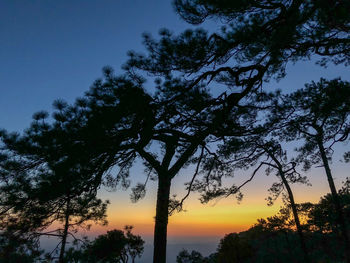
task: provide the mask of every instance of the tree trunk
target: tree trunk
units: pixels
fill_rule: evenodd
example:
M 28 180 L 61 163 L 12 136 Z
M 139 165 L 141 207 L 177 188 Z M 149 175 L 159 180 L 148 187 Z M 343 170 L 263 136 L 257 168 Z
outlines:
M 323 164 L 331 192 L 333 202 L 336 210 L 337 220 L 339 225 L 341 229 L 341 235 L 342 235 L 345 246 L 345 250 L 346 262 L 350 263 L 350 242 L 349 235 L 347 231 L 347 226 L 345 221 L 345 217 L 341 206 L 339 196 L 336 189 L 330 168 L 329 164 L 323 144 L 321 140 L 318 140 L 318 145 Z
M 69 210 L 70 202 L 70 197 L 68 197 L 67 200 L 67 202 L 65 214 L 65 222 L 64 229 L 62 237 L 60 253 L 58 262 L 60 263 L 64 263 L 64 257 L 66 242 L 68 233 L 69 223 L 69 218 L 70 214 Z
M 166 263 L 166 258 L 167 236 L 168 212 L 170 192 L 171 180 L 167 175 L 158 175 L 158 190 L 157 194 L 156 215 L 155 219 L 154 240 L 154 248 L 153 263 Z
M 299 218 L 298 213 L 295 202 L 294 198 L 293 193 L 283 171 L 280 171 L 280 175 L 283 183 L 287 191 L 290 203 L 292 210 L 295 223 L 299 237 L 300 241 L 300 245 L 303 252 L 305 262 L 310 262 L 310 261 L 306 244 L 302 229 Z

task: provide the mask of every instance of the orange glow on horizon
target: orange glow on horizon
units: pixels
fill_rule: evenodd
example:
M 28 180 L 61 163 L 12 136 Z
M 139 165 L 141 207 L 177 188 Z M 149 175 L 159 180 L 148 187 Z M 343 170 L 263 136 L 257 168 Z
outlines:
M 168 238 L 177 237 L 222 237 L 228 233 L 245 231 L 258 222 L 257 219 L 264 218 L 275 215 L 283 204 L 280 197 L 273 206 L 267 206 L 266 198 L 268 194 L 267 190 L 275 179 L 274 177 L 259 177 L 255 184 L 248 185 L 244 192 L 245 196 L 242 202 L 239 205 L 234 197 L 223 199 L 219 201 L 204 205 L 198 201 L 198 194 L 191 194 L 190 198 L 186 200 L 184 208 L 187 212 L 176 213 L 169 217 L 168 232 Z M 108 226 L 93 226 L 90 232 L 85 233 L 88 235 L 94 235 L 103 234 L 112 229 L 122 229 L 126 225 L 134 225 L 134 233 L 146 237 L 153 237 L 156 196 L 156 186 L 155 182 L 145 199 L 141 200 L 135 204 L 131 203 L 128 195 L 124 192 L 104 193 L 103 198 L 111 199 L 111 204 L 108 208 Z M 313 186 L 309 187 L 304 185 L 292 185 L 297 203 L 308 202 L 318 203 L 320 197 L 329 192 L 328 186 L 326 180 L 320 180 L 319 173 L 312 176 L 308 176 L 312 179 Z M 180 197 L 184 195 L 180 188 L 181 185 L 172 190 Z
M 255 204 L 243 206 L 237 205 L 236 206 L 224 204 L 219 206 L 210 206 L 196 205 L 192 204 L 190 208 L 185 212 L 175 214 L 169 218 L 168 233 L 168 237 L 185 236 L 218 236 L 222 237 L 226 234 L 234 232 L 238 232 L 246 230 L 257 222 L 257 219 L 273 215 L 278 212 L 280 206 L 276 205 L 271 207 L 259 204 Z M 108 218 L 109 222 L 108 226 L 94 226 L 91 231 L 95 234 L 102 234 L 111 229 L 122 229 L 126 224 L 135 226 L 134 232 L 142 236 L 152 236 L 154 229 L 154 210 L 149 208 L 142 211 L 138 211 L 129 207 L 126 211 L 113 214 L 109 214 Z

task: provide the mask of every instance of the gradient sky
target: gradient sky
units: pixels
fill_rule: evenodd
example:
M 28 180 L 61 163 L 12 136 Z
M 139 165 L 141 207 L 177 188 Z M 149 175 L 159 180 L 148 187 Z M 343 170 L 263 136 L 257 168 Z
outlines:
M 173 12 L 170 0 L 76 0 L 72 1 L 36 0 L 27 1 L 11 0 L 1 0 L 0 6 L 0 127 L 13 131 L 20 131 L 29 125 L 33 113 L 39 110 L 50 110 L 53 100 L 61 98 L 71 102 L 86 91 L 95 79 L 101 76 L 101 68 L 106 65 L 110 65 L 118 71 L 126 58 L 126 51 L 131 50 L 143 51 L 141 34 L 145 31 L 156 35 L 159 29 L 165 27 L 177 32 L 190 27 Z M 267 189 L 274 180 L 273 176 L 267 177 L 262 172 L 256 180 L 244 190 L 245 198 L 239 205 L 233 197 L 203 206 L 199 202 L 195 194 L 190 197 L 184 207 L 189 211 L 171 216 L 169 224 L 169 240 L 175 242 L 180 238 L 188 240 L 208 240 L 212 237 L 221 237 L 227 233 L 246 229 L 259 218 L 272 215 L 280 209 L 280 200 L 272 207 L 266 206 Z M 111 201 L 108 213 L 110 223 L 108 227 L 93 227 L 94 233 L 101 233 L 113 228 L 120 228 L 126 224 L 134 224 L 135 232 L 147 237 L 152 236 L 155 211 L 155 181 L 148 185 L 147 197 L 134 205 L 129 200 L 129 191 L 124 192 L 119 189 L 115 192 L 100 191 L 100 196 Z M 288 65 L 286 78 L 279 82 L 265 85 L 269 89 L 280 88 L 288 92 L 301 87 L 304 83 L 324 77 L 329 78 L 341 77 L 349 81 L 349 70 L 342 66 L 330 66 L 326 69 L 316 66 L 314 61 L 305 61 L 292 65 Z M 315 202 L 329 190 L 322 168 L 315 168 L 309 174 L 312 187 L 302 186 L 294 187 L 297 202 L 308 201 Z M 189 180 L 191 169 L 181 171 L 172 184 L 172 193 L 176 193 L 180 197 L 184 194 L 183 183 Z M 348 164 L 338 162 L 339 153 L 332 166 L 338 187 L 348 173 Z M 145 180 L 141 171 L 135 167 L 132 177 L 134 183 Z M 242 172 L 235 180 L 242 181 L 247 174 Z M 341 145 L 339 152 L 345 147 Z M 212 24 L 211 30 L 216 27 Z

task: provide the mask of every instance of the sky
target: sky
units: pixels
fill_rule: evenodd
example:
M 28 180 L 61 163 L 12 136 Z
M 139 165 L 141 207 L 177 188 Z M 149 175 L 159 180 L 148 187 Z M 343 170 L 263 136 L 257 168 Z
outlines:
M 176 15 L 169 0 L 47 0 L 0 0 L 0 128 L 5 128 L 11 131 L 21 131 L 29 126 L 33 112 L 41 110 L 50 110 L 53 101 L 59 98 L 71 102 L 86 92 L 95 79 L 101 77 L 101 68 L 107 65 L 112 66 L 118 74 L 129 50 L 143 51 L 142 33 L 147 32 L 156 36 L 159 29 L 166 27 L 173 31 L 178 32 L 190 27 Z M 194 194 L 187 200 L 185 207 L 187 211 L 171 216 L 169 222 L 169 243 L 216 241 L 225 234 L 246 229 L 256 222 L 257 218 L 270 216 L 278 211 L 281 204 L 280 199 L 272 208 L 266 205 L 267 190 L 274 180 L 272 175 L 267 178 L 262 172 L 256 180 L 244 190 L 245 197 L 239 205 L 233 197 L 205 205 L 199 204 L 198 195 Z M 92 234 L 105 233 L 107 229 L 120 228 L 127 224 L 135 225 L 135 232 L 142 235 L 146 240 L 151 240 L 154 222 L 156 182 L 150 182 L 146 198 L 135 204 L 129 201 L 130 191 L 118 190 L 111 193 L 102 188 L 99 195 L 112 201 L 108 211 L 109 226 L 105 227 L 92 227 Z M 345 80 L 350 80 L 349 70 L 342 66 L 330 66 L 325 69 L 315 65 L 315 59 L 311 61 L 303 61 L 287 67 L 287 77 L 279 82 L 273 82 L 265 85 L 266 90 L 278 88 L 288 92 L 300 88 L 306 83 L 321 77 L 330 78 L 341 77 Z M 311 201 L 315 202 L 329 190 L 322 168 L 315 168 L 308 175 L 313 186 L 293 186 L 297 202 Z M 185 194 L 183 183 L 189 180 L 191 169 L 181 171 L 172 184 L 172 194 L 176 194 L 180 197 Z M 338 188 L 348 173 L 348 165 L 337 161 L 340 157 L 331 165 L 335 175 Z M 132 174 L 133 184 L 144 181 L 143 171 L 135 167 Z M 235 178 L 235 182 L 243 181 L 248 174 L 243 172 Z M 209 29 L 214 30 L 219 26 L 212 22 Z M 339 152 L 349 146 L 339 146 Z

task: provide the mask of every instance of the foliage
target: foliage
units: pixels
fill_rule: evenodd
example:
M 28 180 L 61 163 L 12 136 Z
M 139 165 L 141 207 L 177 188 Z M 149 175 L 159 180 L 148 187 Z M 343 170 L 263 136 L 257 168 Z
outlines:
M 303 163 L 305 171 L 309 169 L 314 165 L 319 164 L 323 166 L 330 189 L 331 195 L 335 210 L 335 217 L 339 226 L 338 231 L 341 235 L 347 248 L 345 250 L 347 261 L 350 261 L 350 239 L 347 224 L 341 202 L 334 181 L 332 172 L 330 167 L 330 163 L 334 151 L 333 146 L 348 139 L 350 130 L 350 83 L 339 79 L 329 80 L 322 79 L 317 83 L 313 82 L 304 86 L 306 87 L 288 95 L 283 99 L 286 103 L 280 103 L 272 114 L 272 119 L 281 120 L 281 129 L 276 133 L 283 139 L 288 141 L 303 140 L 303 145 L 296 149 L 299 154 L 295 161 Z
M 230 239 L 234 244 L 230 245 L 227 241 L 227 249 L 223 251 L 222 259 L 226 259 L 234 257 L 230 253 L 235 250 L 233 247 L 237 246 L 237 241 L 244 240 L 250 249 L 251 252 L 246 261 L 242 260 L 239 262 L 303 262 L 299 246 L 294 246 L 298 242 L 294 224 L 291 221 L 292 214 L 290 207 L 283 207 L 277 215 L 263 219 L 259 219 L 257 223 L 246 231 L 236 234 L 232 234 Z M 334 218 L 334 205 L 329 199 L 329 194 L 321 198 L 318 204 L 305 203 L 298 206 L 299 213 L 304 215 L 303 226 L 306 231 L 307 242 L 313 262 L 336 262 L 342 260 L 343 254 L 344 246 L 334 234 L 333 230 L 337 224 Z M 344 208 L 348 207 L 350 203 L 349 194 L 348 192 L 341 190 L 339 192 Z M 347 210 L 347 216 L 346 220 L 350 221 L 350 216 Z M 218 255 L 220 255 L 220 244 L 218 250 Z M 225 242 L 226 236 L 220 243 Z M 237 252 L 245 251 L 242 249 Z
M 9 231 L 15 235 L 27 238 L 31 240 L 43 235 L 54 236 L 60 238 L 61 249 L 60 260 L 62 260 L 66 242 L 68 236 L 75 238 L 75 234 L 81 227 L 89 229 L 91 222 L 106 224 L 106 210 L 108 201 L 104 202 L 96 197 L 96 193 L 93 188 L 84 188 L 84 180 L 83 171 L 74 162 L 77 158 L 73 157 L 80 153 L 71 151 L 71 142 L 66 137 L 68 129 L 64 128 L 63 121 L 56 116 L 56 122 L 50 125 L 44 121 L 48 114 L 40 112 L 34 115 L 34 120 L 30 128 L 25 131 L 23 135 L 13 134 L 2 132 L 3 146 L 1 150 L 2 158 L 0 162 L 1 179 L 0 184 L 0 205 L 1 217 L 0 230 Z M 60 228 L 46 230 L 55 223 L 61 224 Z M 63 106 L 57 102 L 56 106 L 61 111 Z
M 149 178 L 158 178 L 158 188 L 155 236 L 155 261 L 165 262 L 167 229 L 169 205 L 180 208 L 192 189 L 194 181 L 199 173 L 198 168 L 187 185 L 188 194 L 180 201 L 170 201 L 171 180 L 184 168 L 192 164 L 217 166 L 214 174 L 206 177 L 211 181 L 228 173 L 215 161 L 202 164 L 202 160 L 211 155 L 210 146 L 226 141 L 227 136 L 238 137 L 250 132 L 253 119 L 249 114 L 256 105 L 251 98 L 259 95 L 264 81 L 284 77 L 287 62 L 308 58 L 315 54 L 320 56 L 322 66 L 329 62 L 349 64 L 349 5 L 347 1 L 308 0 L 278 1 L 175 0 L 174 5 L 179 15 L 188 22 L 198 24 L 209 18 L 218 18 L 225 22 L 220 32 L 209 33 L 203 29 L 187 30 L 177 36 L 167 30 L 161 30 L 159 41 L 145 34 L 144 43 L 147 51 L 145 55 L 131 52 L 124 67 L 126 74 L 116 77 L 110 68 L 104 68 L 104 80 L 97 80 L 89 92 L 81 99 L 77 99 L 74 105 L 56 101 L 52 125 L 45 121 L 47 114 L 43 111 L 34 115 L 35 120 L 22 138 L 16 135 L 2 135 L 7 146 L 4 154 L 9 156 L 2 169 L 3 179 L 1 200 L 6 224 L 19 225 L 26 230 L 44 229 L 54 220 L 63 221 L 53 215 L 63 215 L 62 210 L 51 211 L 48 207 L 59 207 L 71 212 L 72 200 L 78 199 L 76 206 L 86 205 L 81 199 L 92 203 L 91 210 L 77 210 L 84 220 L 87 212 L 98 212 L 95 218 L 102 219 L 107 205 L 96 199 L 96 191 L 103 184 L 114 187 L 120 184 L 125 188 L 129 186 L 129 171 L 137 157 L 143 160 Z M 155 93 L 151 95 L 145 91 L 145 76 L 155 77 Z M 145 195 L 145 184 L 137 184 L 131 197 L 136 201 Z M 121 238 L 121 234 L 113 231 L 110 238 Z M 273 188 L 274 193 L 280 193 L 281 183 Z M 301 152 L 313 151 L 307 143 Z M 344 137 L 333 137 L 337 141 L 346 140 L 344 131 Z M 110 171 L 117 167 L 118 173 L 111 175 Z M 218 94 L 218 87 L 223 88 L 223 92 Z M 289 178 L 302 178 L 292 174 Z M 219 190 L 214 196 L 223 195 Z M 35 212 L 29 215 L 29 208 Z M 7 169 L 8 165 L 16 168 Z M 94 210 L 95 205 L 101 209 Z
M 275 215 L 264 219 L 258 219 L 256 223 L 246 231 L 228 234 L 220 240 L 216 253 L 207 258 L 203 257 L 200 253 L 194 251 L 191 253 L 185 250 L 180 253 L 177 258 L 178 262 L 186 262 L 190 263 L 199 262 L 203 263 L 210 262 L 220 262 L 224 263 L 233 262 L 252 262 L 263 263 L 274 262 L 278 263 L 297 262 L 304 262 L 301 249 L 297 243 L 299 242 L 291 209 L 288 205 L 281 208 L 279 212 Z M 342 262 L 345 246 L 337 237 L 334 230 L 338 226 L 334 216 L 334 206 L 328 193 L 320 199 L 319 203 L 314 204 L 308 203 L 298 204 L 298 212 L 302 219 L 302 226 L 305 232 L 312 262 Z M 349 184 L 348 179 L 344 184 L 343 188 L 339 190 L 339 195 L 341 199 L 346 216 L 347 223 L 350 219 L 349 207 L 350 203 L 349 192 Z
M 204 257 L 197 251 L 192 250 L 190 254 L 187 250 L 183 250 L 177 255 L 176 262 L 179 263 L 217 263 L 216 254 L 212 254 L 207 257 Z
M 218 262 L 226 263 L 236 263 L 245 261 L 245 260 L 250 258 L 252 254 L 252 248 L 251 246 L 244 237 L 245 236 L 240 236 L 237 234 L 233 233 L 227 235 L 222 239 L 221 239 L 217 252 Z
M 38 240 L 32 239 L 24 239 L 9 232 L 2 232 L 0 236 L 0 262 L 3 263 L 11 262 L 32 263 L 37 262 L 40 258 L 43 252 L 39 247 Z
M 313 206 L 313 207 L 309 213 L 309 220 L 308 222 L 313 231 L 319 231 L 322 233 L 336 232 L 336 231 L 339 226 L 336 217 L 336 211 L 332 197 L 329 193 L 321 198 L 318 204 Z M 343 210 L 345 216 L 345 220 L 347 223 L 350 222 L 350 195 L 349 180 L 348 177 L 343 187 L 338 192 L 342 210 Z
M 98 236 L 95 240 L 91 242 L 87 242 L 81 247 L 76 249 L 71 247 L 67 253 L 66 260 L 73 263 L 88 262 L 94 263 L 97 262 L 113 263 L 111 262 L 119 263 L 117 262 L 125 263 L 129 262 L 129 258 L 133 263 L 137 257 L 141 257 L 144 247 L 143 248 L 144 242 L 140 236 L 131 234 L 132 226 L 126 226 L 125 231 L 119 230 L 115 230 L 107 231 L 107 234 Z
M 320 79 L 320 82 L 313 82 L 304 86 L 306 87 L 283 97 L 280 103 L 272 113 L 271 118 L 277 120 L 282 120 L 281 125 L 282 128 L 275 134 L 288 141 L 302 140 L 305 144 L 298 148 L 299 155 L 296 160 L 303 163 L 305 169 L 310 169 L 312 165 L 322 163 L 319 146 L 319 143 L 323 145 L 327 154 L 327 158 L 331 159 L 334 144 L 346 141 L 350 131 L 350 83 L 339 79 L 330 80 Z
M 202 263 L 204 259 L 202 255 L 198 252 L 197 251 L 193 251 L 190 253 L 186 250 L 182 250 L 178 255 L 176 259 L 176 262 L 179 263 Z

